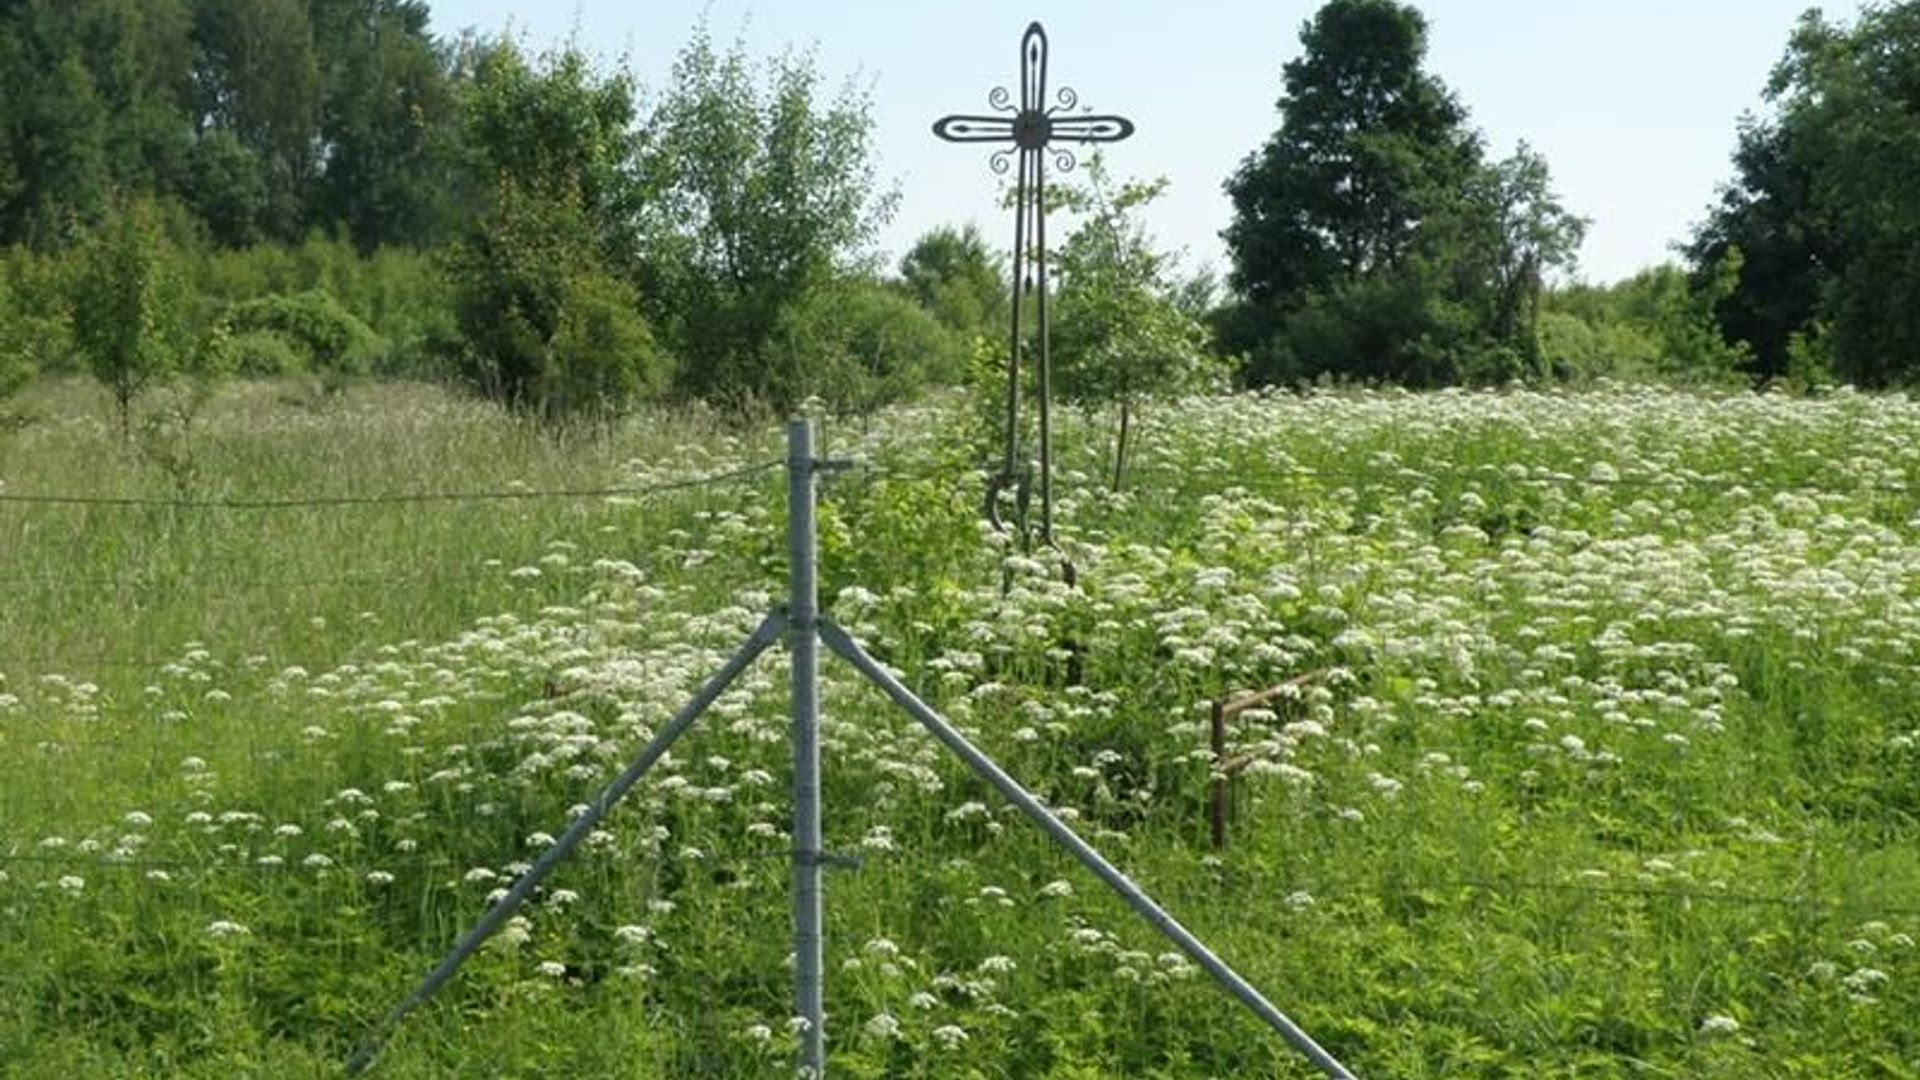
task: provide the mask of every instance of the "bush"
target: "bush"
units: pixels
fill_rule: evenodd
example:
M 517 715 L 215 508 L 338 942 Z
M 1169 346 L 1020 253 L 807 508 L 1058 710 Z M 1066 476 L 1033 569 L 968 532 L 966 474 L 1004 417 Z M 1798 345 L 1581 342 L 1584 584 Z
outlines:
M 561 306 L 558 325 L 538 372 L 536 398 L 544 418 L 554 421 L 570 418 L 599 418 L 617 414 L 634 401 L 661 395 L 670 381 L 670 366 L 656 345 L 651 330 L 639 314 L 633 289 L 606 275 L 583 274 L 568 279 Z
M 604 259 L 579 184 L 565 176 L 530 185 L 504 178 L 496 185 L 488 211 L 445 257 L 463 345 L 460 355 L 461 375 L 481 393 L 513 409 L 552 421 L 578 416 L 597 418 L 619 411 L 667 385 L 670 368 L 639 308 L 639 294 Z
M 5 277 L 0 275 L 0 398 L 10 395 L 32 376 L 34 369 L 24 344 L 21 322 L 15 311 L 10 288 Z
M 226 345 L 234 373 L 250 377 L 272 377 L 302 373 L 308 370 L 308 357 L 304 350 L 289 342 L 287 338 L 272 330 L 251 330 L 234 334 Z
M 970 343 L 902 293 L 874 281 L 840 281 L 815 290 L 802 302 L 783 313 L 774 342 L 775 362 L 763 378 L 763 388 L 774 402 L 794 402 L 817 396 L 837 411 L 864 413 L 907 397 L 931 385 L 953 385 L 964 381 Z
M 340 375 L 364 375 L 372 372 L 385 351 L 385 342 L 366 323 L 342 306 L 330 292 L 313 290 L 294 295 L 271 295 L 233 305 L 226 320 L 237 339 L 244 338 L 257 345 L 259 334 L 276 335 L 301 361 L 295 368 Z M 255 353 L 255 360 L 285 360 L 277 351 Z
M 39 256 L 22 247 L 9 250 L 0 266 L 0 278 L 8 295 L 9 345 L 30 373 L 41 375 L 71 374 L 79 370 L 80 361 L 76 354 L 68 302 L 73 259 Z

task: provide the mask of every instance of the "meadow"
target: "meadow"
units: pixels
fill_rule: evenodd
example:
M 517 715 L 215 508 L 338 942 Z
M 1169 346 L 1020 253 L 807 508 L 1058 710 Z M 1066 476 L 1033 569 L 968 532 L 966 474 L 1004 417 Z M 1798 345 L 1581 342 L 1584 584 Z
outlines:
M 1022 552 L 979 520 L 986 447 L 964 402 L 939 402 L 823 425 L 827 452 L 860 462 L 821 490 L 823 607 L 1362 1077 L 1920 1077 L 1920 402 L 1841 391 L 1808 398 L 1605 386 L 1574 392 L 1331 391 L 1197 399 L 1150 409 L 1124 488 L 1110 490 L 1103 419 L 1066 417 L 1058 533 L 1077 583 L 1063 584 L 1058 554 Z M 325 1077 L 783 596 L 785 489 L 778 432 L 665 412 L 562 438 L 430 387 L 239 384 L 220 392 L 190 428 L 122 438 L 104 397 L 75 383 L 28 391 L 0 433 L 0 1077 Z M 830 1074 L 845 1077 L 1307 1077 L 1311 1070 L 842 664 L 823 659 L 826 833 Z M 373 1076 L 766 1076 L 790 1071 L 786 669 L 778 649 L 746 675 L 505 932 L 389 1044 Z M 1208 844 L 1209 702 L 1307 675 L 1298 694 L 1235 721 L 1235 812 L 1224 851 Z M 487 496 L 386 502 L 396 492 Z

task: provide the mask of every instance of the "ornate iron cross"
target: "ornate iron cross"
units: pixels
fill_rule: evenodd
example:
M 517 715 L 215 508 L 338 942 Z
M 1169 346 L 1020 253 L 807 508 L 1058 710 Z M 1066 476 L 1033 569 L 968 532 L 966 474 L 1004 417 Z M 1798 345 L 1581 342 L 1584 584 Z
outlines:
M 1025 533 L 1025 479 L 1019 427 L 1020 376 L 1025 342 L 1022 335 L 1023 296 L 1031 296 L 1035 307 L 1040 455 L 1041 540 L 1052 545 L 1052 458 L 1050 358 L 1045 193 L 1047 156 L 1063 173 L 1077 167 L 1075 152 L 1055 141 L 1085 144 L 1116 142 L 1129 137 L 1135 130 L 1132 120 L 1112 115 L 1059 115 L 1078 108 L 1077 92 L 1063 86 L 1048 98 L 1048 38 L 1037 20 L 1028 27 L 1021 40 L 1019 101 L 1003 86 L 990 92 L 989 105 L 998 115 L 950 115 L 934 123 L 934 135 L 949 142 L 1012 144 L 992 153 L 989 164 L 996 174 L 1005 175 L 1017 165 L 1014 194 L 1015 234 L 1012 255 L 1011 333 L 1008 372 L 1006 450 L 1001 472 L 989 485 L 987 504 L 989 517 L 998 526 L 998 496 L 1010 486 L 1019 484 L 1023 537 Z

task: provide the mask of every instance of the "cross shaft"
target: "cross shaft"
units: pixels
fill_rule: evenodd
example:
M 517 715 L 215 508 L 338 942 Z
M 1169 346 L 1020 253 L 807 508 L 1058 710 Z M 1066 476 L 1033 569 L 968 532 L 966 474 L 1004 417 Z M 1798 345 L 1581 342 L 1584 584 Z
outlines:
M 1051 387 L 1045 192 L 1048 154 L 1060 171 L 1070 171 L 1078 164 L 1073 150 L 1057 143 L 1097 144 L 1123 141 L 1135 132 L 1133 121 L 1117 115 L 1063 115 L 1079 107 L 1078 93 L 1065 86 L 1048 93 L 1049 45 L 1044 28 L 1036 20 L 1022 36 L 1018 103 L 1005 87 L 997 87 L 988 95 L 993 114 L 954 114 L 938 120 L 933 126 L 935 136 L 952 143 L 1003 144 L 989 159 L 995 174 L 1015 173 L 1015 234 L 1012 252 L 1012 298 L 1006 410 L 1006 440 L 1001 472 L 988 484 L 987 514 L 997 527 L 999 495 L 1018 484 L 1022 541 L 1030 539 L 1026 525 L 1026 472 L 1021 458 L 1020 387 L 1022 361 L 1028 344 L 1023 337 L 1023 298 L 1032 298 L 1036 328 L 1034 350 L 1037 355 L 1041 513 L 1040 538 L 1045 545 L 1053 545 Z

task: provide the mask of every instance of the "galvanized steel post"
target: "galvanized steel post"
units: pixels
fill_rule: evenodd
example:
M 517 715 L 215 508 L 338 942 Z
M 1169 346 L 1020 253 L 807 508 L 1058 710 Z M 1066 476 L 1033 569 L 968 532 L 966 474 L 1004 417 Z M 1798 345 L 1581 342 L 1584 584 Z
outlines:
M 815 532 L 815 477 L 818 467 L 814 449 L 814 431 L 810 420 L 793 420 L 788 427 L 790 593 L 788 619 L 791 672 L 793 780 L 794 1015 L 802 1025 L 799 1074 L 819 1080 L 825 1072 L 822 868 L 819 743 L 817 543 Z

